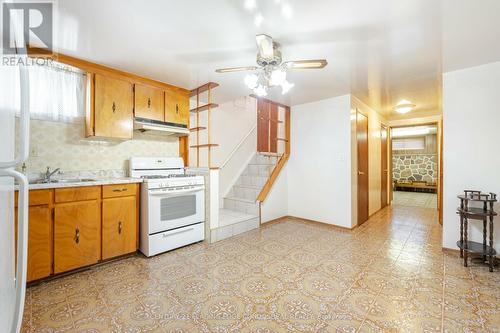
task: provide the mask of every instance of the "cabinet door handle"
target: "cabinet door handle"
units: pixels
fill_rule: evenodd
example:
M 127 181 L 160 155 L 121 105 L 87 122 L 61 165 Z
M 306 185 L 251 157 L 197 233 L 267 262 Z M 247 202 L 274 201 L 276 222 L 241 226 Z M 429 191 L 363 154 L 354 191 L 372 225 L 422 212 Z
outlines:
M 147 102 L 148 108 L 151 108 L 151 98 L 148 98 L 148 104 Z
M 74 239 L 77 245 L 78 243 L 79 245 L 80 235 L 80 230 L 77 228 L 76 227 L 75 234 L 75 239 Z
M 128 190 L 127 188 L 124 188 L 120 189 L 113 189 L 113 192 L 124 192 Z
M 118 233 L 121 234 L 122 232 L 122 221 L 119 221 L 118 226 Z
M 114 101 L 113 100 L 112 107 L 112 112 L 115 113 L 116 109 L 116 105 Z
M 176 112 L 178 115 L 179 112 L 179 108 L 177 103 L 176 105 Z

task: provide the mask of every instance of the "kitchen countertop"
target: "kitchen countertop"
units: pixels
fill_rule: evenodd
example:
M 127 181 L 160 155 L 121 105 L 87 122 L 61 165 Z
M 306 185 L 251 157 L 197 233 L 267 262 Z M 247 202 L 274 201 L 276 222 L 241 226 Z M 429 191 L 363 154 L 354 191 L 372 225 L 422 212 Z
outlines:
M 122 177 L 120 178 L 102 178 L 96 179 L 92 181 L 72 182 L 64 182 L 60 183 L 56 182 L 52 183 L 32 184 L 29 184 L 29 190 L 46 189 L 60 188 L 77 187 L 90 186 L 105 185 L 120 184 L 141 183 L 144 181 L 139 178 Z M 19 186 L 15 184 L 15 189 L 18 190 Z

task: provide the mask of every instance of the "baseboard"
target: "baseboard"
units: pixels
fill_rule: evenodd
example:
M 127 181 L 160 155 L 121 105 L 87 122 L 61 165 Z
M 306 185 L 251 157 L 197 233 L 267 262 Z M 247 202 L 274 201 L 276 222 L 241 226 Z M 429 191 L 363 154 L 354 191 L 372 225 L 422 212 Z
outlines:
M 458 249 L 452 249 L 450 248 L 442 247 L 442 251 L 445 252 L 455 254 L 460 254 L 460 250 Z
M 287 215 L 268 221 L 269 222 L 264 222 L 260 225 L 263 226 L 283 222 L 290 219 L 305 223 L 324 226 L 329 227 L 340 230 L 341 231 L 351 231 L 357 227 L 358 226 L 354 226 L 351 228 L 346 227 L 337 225 L 309 219 L 288 215 Z
M 275 219 L 273 219 L 265 222 L 261 222 L 260 225 L 262 226 L 266 226 L 279 223 L 284 221 L 290 217 L 286 215 Z

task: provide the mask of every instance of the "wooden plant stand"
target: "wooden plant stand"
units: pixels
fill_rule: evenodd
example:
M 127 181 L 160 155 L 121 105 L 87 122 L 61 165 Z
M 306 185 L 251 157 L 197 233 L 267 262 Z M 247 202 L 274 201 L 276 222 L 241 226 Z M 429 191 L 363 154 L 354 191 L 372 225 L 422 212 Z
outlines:
M 460 257 L 464 259 L 464 267 L 468 267 L 468 254 L 475 254 L 482 257 L 482 262 L 485 264 L 488 258 L 489 271 L 493 273 L 493 264 L 496 253 L 493 240 L 493 230 L 494 218 L 497 214 L 494 210 L 494 203 L 497 202 L 496 194 L 492 193 L 486 194 L 481 193 L 481 191 L 465 190 L 463 195 L 459 195 L 460 205 L 456 212 L 460 215 L 460 240 L 456 243 L 460 250 Z M 468 240 L 468 226 L 469 220 L 478 220 L 483 221 L 483 243 L 476 242 Z M 481 203 L 483 207 L 471 207 L 470 203 Z M 489 238 L 489 246 L 487 243 L 487 238 Z M 486 227 L 489 223 L 489 228 Z

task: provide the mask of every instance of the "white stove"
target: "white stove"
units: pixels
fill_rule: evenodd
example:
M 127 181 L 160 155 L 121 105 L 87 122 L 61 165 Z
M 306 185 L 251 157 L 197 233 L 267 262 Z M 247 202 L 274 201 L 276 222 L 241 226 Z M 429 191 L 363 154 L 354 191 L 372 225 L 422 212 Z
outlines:
M 145 256 L 151 256 L 199 241 L 204 240 L 205 204 L 205 194 L 204 177 L 185 174 L 182 158 L 162 157 L 156 158 L 132 157 L 130 161 L 130 176 L 136 178 L 142 178 L 141 193 L 140 249 Z

